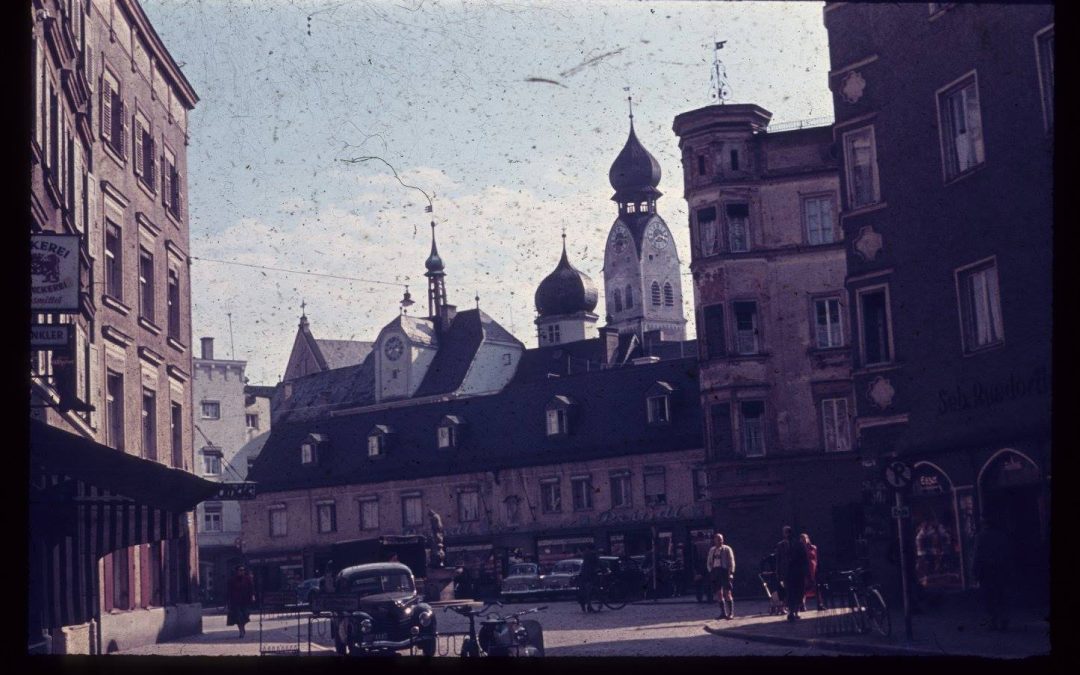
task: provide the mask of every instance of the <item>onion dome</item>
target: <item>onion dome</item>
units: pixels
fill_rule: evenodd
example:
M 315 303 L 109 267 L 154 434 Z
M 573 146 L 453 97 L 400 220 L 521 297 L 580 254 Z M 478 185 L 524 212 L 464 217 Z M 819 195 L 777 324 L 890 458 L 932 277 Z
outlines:
M 643 198 L 654 199 L 662 194 L 656 189 L 661 179 L 661 168 L 656 159 L 645 149 L 636 136 L 631 118 L 630 132 L 626 143 L 609 170 L 609 181 L 616 192 L 612 199 L 618 202 L 633 201 Z
M 565 244 L 565 235 L 563 235 L 563 250 L 561 259 L 556 269 L 543 280 L 538 287 L 534 297 L 536 310 L 540 317 L 574 314 L 581 312 L 591 312 L 597 306 L 598 296 L 595 285 L 589 276 L 573 267 L 568 261 Z
M 425 263 L 426 268 L 429 273 L 442 273 L 444 270 L 444 265 L 442 260 L 438 253 L 435 238 L 435 223 L 431 222 L 432 234 L 431 252 Z

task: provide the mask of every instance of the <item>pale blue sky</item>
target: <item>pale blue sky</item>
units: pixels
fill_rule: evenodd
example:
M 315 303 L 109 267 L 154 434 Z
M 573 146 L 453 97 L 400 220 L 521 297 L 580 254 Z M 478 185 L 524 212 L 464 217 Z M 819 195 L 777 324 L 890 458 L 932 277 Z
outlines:
M 616 214 L 606 173 L 628 134 L 625 85 L 632 87 L 637 134 L 664 170 L 658 209 L 671 228 L 687 273 L 689 241 L 677 141 L 671 129 L 674 115 L 708 104 L 713 38 L 728 41 L 722 53 L 734 102 L 754 102 L 773 112 L 773 123 L 832 115 L 827 83 L 828 52 L 820 2 L 475 2 L 422 0 L 247 0 L 141 0 L 148 16 L 202 99 L 190 117 L 189 194 L 193 256 L 410 284 L 416 314 L 426 314 L 423 264 L 430 244 L 423 195 L 400 186 L 381 162 L 350 164 L 341 160 L 376 154 L 393 164 L 404 180 L 434 194 L 440 251 L 446 263 L 449 301 L 470 308 L 478 291 L 481 306 L 529 346 L 535 346 L 532 298 L 536 285 L 558 262 L 561 228 L 566 228 L 571 261 L 602 286 L 602 246 Z M 192 265 L 194 337 L 215 336 L 218 357 L 229 357 L 228 311 L 232 313 L 236 358 L 248 360 L 252 383 L 274 384 L 284 370 L 303 298 L 317 338 L 370 340 L 397 314 L 402 287 L 272 272 L 196 260 Z M 693 327 L 691 280 L 684 276 L 687 317 Z M 555 80 L 560 84 L 527 81 L 528 77 Z

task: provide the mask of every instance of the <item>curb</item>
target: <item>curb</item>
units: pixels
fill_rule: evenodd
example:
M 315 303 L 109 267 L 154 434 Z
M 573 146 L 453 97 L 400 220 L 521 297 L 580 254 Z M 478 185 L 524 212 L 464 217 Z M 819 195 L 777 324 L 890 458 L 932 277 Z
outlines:
M 917 656 L 923 657 L 928 656 L 942 657 L 947 656 L 960 656 L 944 652 L 917 648 L 874 644 L 863 644 L 825 640 L 814 638 L 801 638 L 769 635 L 742 631 L 735 629 L 715 629 L 705 626 L 704 631 L 710 634 L 722 637 L 787 646 L 797 646 L 866 655 Z

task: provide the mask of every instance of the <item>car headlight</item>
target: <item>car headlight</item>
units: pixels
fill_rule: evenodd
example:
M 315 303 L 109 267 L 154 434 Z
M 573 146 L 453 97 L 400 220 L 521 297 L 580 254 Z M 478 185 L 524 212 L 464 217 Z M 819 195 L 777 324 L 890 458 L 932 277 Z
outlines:
M 420 628 L 416 626 L 412 626 L 414 627 L 411 627 L 410 631 L 413 636 L 415 636 L 419 635 L 420 629 Z
M 405 607 L 402 612 L 405 617 L 410 617 L 413 612 L 414 608 L 410 606 L 409 607 Z
M 365 618 L 360 621 L 360 629 L 362 633 L 371 633 L 373 626 L 372 620 Z
M 426 610 L 421 612 L 418 618 L 420 625 L 424 627 L 429 627 L 434 617 L 433 612 Z

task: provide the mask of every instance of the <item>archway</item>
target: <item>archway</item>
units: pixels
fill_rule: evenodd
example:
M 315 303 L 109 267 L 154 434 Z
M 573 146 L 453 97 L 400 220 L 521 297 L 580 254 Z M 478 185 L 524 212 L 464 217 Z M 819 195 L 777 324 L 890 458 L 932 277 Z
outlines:
M 1045 591 L 1048 580 L 1048 497 L 1039 467 L 1029 456 L 1017 450 L 1006 448 L 994 453 L 979 471 L 978 482 L 981 516 L 997 525 L 1007 536 L 1015 557 L 1012 563 L 1016 567 L 1015 582 L 1030 591 L 1038 589 Z
M 916 558 L 915 573 L 917 583 L 925 590 L 963 588 L 962 557 L 963 550 L 954 489 L 950 477 L 938 466 L 930 462 L 922 461 L 913 466 L 911 506 Z

